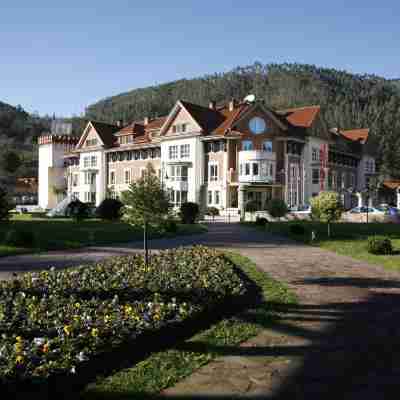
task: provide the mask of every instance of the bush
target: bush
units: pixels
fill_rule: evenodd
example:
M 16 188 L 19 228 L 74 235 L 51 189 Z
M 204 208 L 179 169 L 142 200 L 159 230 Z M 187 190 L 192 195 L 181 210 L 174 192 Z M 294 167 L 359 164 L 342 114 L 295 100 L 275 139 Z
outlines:
M 208 207 L 206 213 L 206 215 L 212 216 L 213 218 L 213 220 L 215 216 L 219 216 L 220 213 L 218 208 L 214 207 Z
M 297 224 L 290 225 L 290 229 L 289 227 L 290 233 L 297 235 L 304 235 L 306 230 L 305 229 L 303 225 L 298 224 Z
M 279 218 L 283 217 L 287 214 L 288 210 L 286 203 L 282 200 L 277 198 L 269 201 L 267 205 L 267 210 L 271 217 L 275 218 Z
M 0 187 L 0 221 L 4 221 L 8 220 L 9 216 L 9 212 L 13 207 L 13 206 L 7 194 L 6 190 Z
M 253 213 L 257 211 L 259 207 L 259 206 L 258 202 L 254 200 L 249 200 L 245 205 L 245 211 L 251 213 Z
M 267 219 L 263 217 L 257 217 L 255 223 L 255 224 L 260 226 L 264 226 L 268 223 L 268 219 Z
M 165 337 L 160 330 L 170 327 L 185 329 L 228 304 L 238 304 L 248 292 L 248 287 L 229 260 L 214 250 L 199 246 L 192 248 L 168 250 L 152 256 L 147 268 L 142 255 L 114 258 L 89 266 L 60 270 L 51 269 L 22 275 L 13 280 L 0 282 L 0 309 L 2 336 L 0 340 L 1 353 L 0 364 L 0 378 L 2 383 L 19 384 L 33 381 L 38 392 L 39 383 L 60 376 L 65 385 L 65 378 L 81 380 L 87 370 L 99 363 L 99 357 L 104 354 L 108 361 L 113 358 L 113 354 L 129 343 L 130 348 L 135 348 L 134 340 L 146 339 L 146 334 L 150 333 L 152 338 L 147 344 L 157 346 Z
M 76 221 L 77 222 L 78 222 L 89 217 L 89 205 L 78 200 L 74 200 L 68 204 L 66 211 L 66 216 L 70 217 Z
M 387 237 L 381 236 L 372 236 L 374 237 L 369 237 L 367 243 L 367 249 L 369 253 L 377 255 L 389 255 L 393 253 L 393 249 L 391 240 Z
M 175 233 L 178 231 L 178 227 L 177 222 L 173 219 L 167 219 L 163 222 L 162 227 L 165 232 L 171 233 Z
M 4 240 L 4 244 L 15 247 L 33 247 L 35 243 L 35 237 L 33 233 L 33 232 L 28 231 L 24 231 L 13 229 L 6 233 Z
M 181 205 L 180 210 L 180 217 L 182 221 L 182 223 L 187 224 L 194 224 L 199 215 L 200 210 L 199 209 L 199 205 L 196 203 L 190 202 L 186 202 Z
M 97 207 L 96 211 L 96 215 L 100 218 L 104 220 L 118 220 L 121 218 L 122 214 L 123 203 L 116 199 L 108 198 L 104 200 L 103 200 L 101 204 Z

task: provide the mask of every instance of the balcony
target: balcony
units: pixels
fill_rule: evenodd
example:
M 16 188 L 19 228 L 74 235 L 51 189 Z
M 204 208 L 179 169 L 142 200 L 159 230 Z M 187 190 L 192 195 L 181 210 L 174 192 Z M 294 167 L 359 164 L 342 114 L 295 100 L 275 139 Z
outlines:
M 238 178 L 238 172 L 232 168 L 230 168 L 227 173 L 227 182 L 230 183 L 238 183 L 239 179 Z
M 248 150 L 239 152 L 239 175 L 238 179 L 240 183 L 255 183 L 272 184 L 275 182 L 276 170 L 276 153 L 259 150 Z

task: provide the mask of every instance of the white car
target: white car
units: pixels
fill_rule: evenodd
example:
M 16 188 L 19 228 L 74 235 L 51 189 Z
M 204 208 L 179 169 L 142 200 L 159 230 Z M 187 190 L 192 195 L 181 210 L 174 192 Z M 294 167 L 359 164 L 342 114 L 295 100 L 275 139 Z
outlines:
M 360 206 L 352 209 L 345 213 L 343 217 L 346 221 L 355 222 L 366 222 L 368 217 L 368 222 L 400 222 L 400 215 L 397 209 L 390 207 L 374 207 Z

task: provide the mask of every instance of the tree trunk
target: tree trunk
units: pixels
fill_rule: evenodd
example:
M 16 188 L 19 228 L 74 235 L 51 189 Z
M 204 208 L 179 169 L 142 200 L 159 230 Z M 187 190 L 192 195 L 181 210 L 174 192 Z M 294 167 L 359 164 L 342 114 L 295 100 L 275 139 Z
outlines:
M 148 226 L 147 221 L 145 221 L 144 226 L 144 254 L 145 266 L 148 267 L 148 234 L 147 230 Z
M 329 222 L 327 227 L 328 229 L 328 236 L 330 239 L 331 235 L 331 225 Z

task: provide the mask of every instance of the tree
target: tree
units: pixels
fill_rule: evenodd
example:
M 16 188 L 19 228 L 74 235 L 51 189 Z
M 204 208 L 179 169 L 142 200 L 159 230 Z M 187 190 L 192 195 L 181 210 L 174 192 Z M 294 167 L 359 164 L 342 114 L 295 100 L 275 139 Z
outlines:
M 186 202 L 181 205 L 180 210 L 180 216 L 183 224 L 194 224 L 198 216 L 200 211 L 199 206 L 197 203 L 190 202 Z
M 312 217 L 322 222 L 327 223 L 327 227 L 328 237 L 331 237 L 331 223 L 336 221 L 340 219 L 343 211 L 343 206 L 341 202 L 340 197 L 338 193 L 334 192 L 324 191 L 326 192 L 320 192 L 318 196 L 312 198 L 310 202 L 311 204 L 311 211 Z
M 9 216 L 9 212 L 13 207 L 13 206 L 9 198 L 6 190 L 1 187 L 0 188 L 0 221 L 4 221 L 8 220 Z
M 68 205 L 66 209 L 66 215 L 70 217 L 76 222 L 80 222 L 85 219 L 89 217 L 89 208 L 87 204 L 82 202 L 79 200 L 72 200 Z
M 278 198 L 276 198 L 270 200 L 267 205 L 267 210 L 271 217 L 280 219 L 286 215 L 288 211 L 288 207 L 284 201 Z
M 143 227 L 144 239 L 145 263 L 148 264 L 148 225 L 160 225 L 165 217 L 169 216 L 171 206 L 168 194 L 157 177 L 151 164 L 148 164 L 145 173 L 138 181 L 134 182 L 129 186 L 129 190 L 122 193 L 122 201 L 125 205 L 124 210 L 126 219 L 131 225 Z
M 97 207 L 96 213 L 101 219 L 106 220 L 118 220 L 121 218 L 122 214 L 123 203 L 117 199 L 108 198 L 104 200 L 103 200 L 101 204 Z
M 22 164 L 22 162 L 18 154 L 13 151 L 7 151 L 3 156 L 2 164 L 5 171 L 12 174 L 15 173 Z

